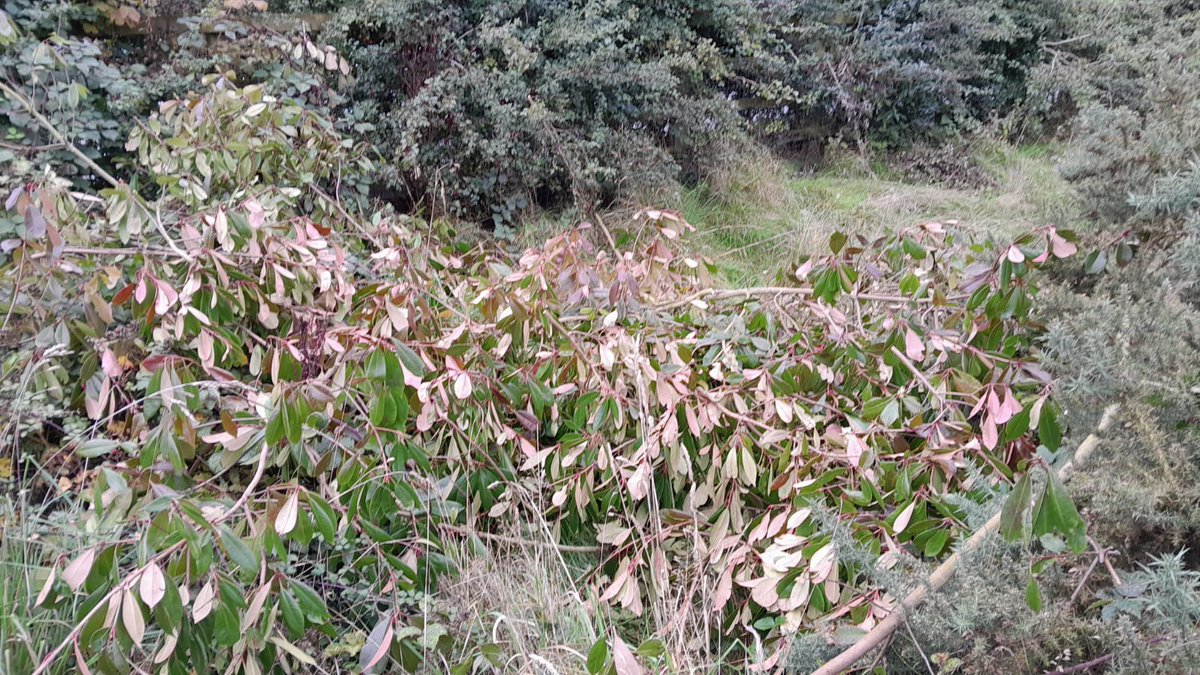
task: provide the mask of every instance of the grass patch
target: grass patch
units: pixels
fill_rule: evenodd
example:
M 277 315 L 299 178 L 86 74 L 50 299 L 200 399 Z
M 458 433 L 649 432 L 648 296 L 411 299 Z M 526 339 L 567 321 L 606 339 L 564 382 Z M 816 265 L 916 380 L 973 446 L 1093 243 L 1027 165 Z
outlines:
M 1055 165 L 1056 149 L 1047 145 L 1016 147 L 996 143 L 972 149 L 972 160 L 990 180 L 990 185 L 975 187 L 945 187 L 907 179 L 898 168 L 879 166 L 854 158 L 837 158 L 819 172 L 805 175 L 793 166 L 759 155 L 751 156 L 722 180 L 700 184 L 681 193 L 679 209 L 699 231 L 696 237 L 698 248 L 714 260 L 726 283 L 734 286 L 768 282 L 823 246 L 831 233 L 838 230 L 869 237 L 931 220 L 958 220 L 960 227 L 975 237 L 1003 239 L 1042 224 L 1074 225 L 1076 209 L 1068 186 L 1058 175 Z

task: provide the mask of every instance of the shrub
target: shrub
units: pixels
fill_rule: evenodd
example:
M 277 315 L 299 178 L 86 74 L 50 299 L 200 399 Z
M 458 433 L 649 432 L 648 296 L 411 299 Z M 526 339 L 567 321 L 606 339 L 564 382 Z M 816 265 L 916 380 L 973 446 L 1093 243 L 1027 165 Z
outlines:
M 1081 0 L 1070 5 L 1072 40 L 1055 48 L 1053 61 L 1039 68 L 1035 76 L 1036 99 L 1047 103 L 1066 100 L 1068 107 L 1081 109 L 1074 140 L 1062 165 L 1063 175 L 1078 185 L 1090 213 L 1105 223 L 1123 223 L 1138 214 L 1140 222 L 1163 234 L 1164 224 L 1151 225 L 1147 210 L 1138 208 L 1178 172 L 1185 172 L 1200 150 L 1197 118 L 1200 102 L 1193 83 L 1200 74 L 1199 13 L 1192 3 L 1167 0 L 1148 2 L 1110 2 Z
M 858 142 L 879 141 L 889 145 L 906 144 L 921 137 L 967 128 L 995 116 L 1005 116 L 1024 99 L 1029 70 L 1044 59 L 1038 43 L 1061 34 L 1063 17 L 1061 2 L 876 2 L 814 0 L 806 2 L 768 2 L 765 23 L 772 28 L 771 56 L 748 65 L 758 69 L 757 81 L 782 83 L 763 92 L 778 97 L 780 105 L 761 113 L 785 141 L 845 133 Z
M 532 204 L 561 204 L 567 196 L 586 209 L 629 190 L 650 189 L 696 167 L 708 140 L 738 131 L 737 117 L 721 97 L 717 86 L 728 73 L 727 59 L 744 52 L 745 31 L 753 17 L 748 4 L 739 2 L 642 4 L 611 1 L 478 2 L 436 3 L 423 0 L 351 3 L 326 27 L 324 35 L 348 55 L 357 77 L 350 95 L 355 107 L 366 104 L 378 111 L 379 128 L 376 142 L 391 169 L 391 187 L 412 203 L 507 224 Z
M 132 114 L 140 111 L 146 101 L 139 81 L 145 72 L 138 65 L 123 71 L 109 63 L 108 44 L 83 35 L 82 26 L 100 19 L 92 7 L 65 2 L 6 2 L 0 17 L 7 30 L 0 28 L 0 73 L 35 103 L 40 112 L 91 159 L 110 169 L 123 143 Z M 60 174 L 82 185 L 93 186 L 98 179 L 89 167 L 45 131 L 17 101 L 0 97 L 0 124 L 6 145 L 0 147 L 0 165 L 25 164 L 40 167 L 48 163 L 57 166 Z

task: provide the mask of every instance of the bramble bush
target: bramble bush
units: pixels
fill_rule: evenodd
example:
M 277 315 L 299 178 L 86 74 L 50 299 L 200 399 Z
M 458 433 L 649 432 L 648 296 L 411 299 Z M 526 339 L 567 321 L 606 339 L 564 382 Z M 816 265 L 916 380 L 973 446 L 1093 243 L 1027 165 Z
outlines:
M 411 669 L 430 661 L 464 673 L 505 662 L 502 646 L 470 633 L 436 605 L 438 582 L 455 571 L 446 548 L 463 539 L 485 549 L 497 524 L 516 514 L 547 524 L 559 541 L 597 541 L 598 563 L 584 579 L 594 601 L 655 619 L 659 646 L 641 644 L 642 659 L 680 659 L 688 650 L 682 636 L 712 629 L 763 645 L 754 659 L 777 660 L 791 634 L 874 625 L 891 602 L 831 540 L 829 517 L 877 561 L 942 557 L 969 528 L 963 503 L 987 500 L 1013 482 L 1022 496 L 1006 528 L 1083 546 L 1083 523 L 1053 481 L 1033 495 L 1024 475 L 1062 442 L 1051 378 L 1033 353 L 1036 267 L 1075 252 L 1069 234 L 1047 226 L 998 249 L 960 240 L 952 224 L 928 223 L 873 242 L 833 235 L 829 254 L 807 260 L 785 286 L 730 291 L 707 285 L 708 266 L 679 247 L 689 226 L 672 212 L 645 210 L 636 226 L 597 238 L 580 228 L 517 256 L 455 244 L 443 233 L 362 201 L 372 166 L 364 151 L 310 109 L 212 75 L 202 93 L 163 103 L 127 139 L 131 169 L 98 193 L 75 191 L 51 169 L 8 186 L 7 208 L 20 217 L 20 237 L 4 240 L 5 381 L 12 414 L 5 422 L 17 476 L 45 496 L 36 543 L 25 548 L 28 590 L 12 593 L 18 615 L 41 639 L 5 664 L 21 672 L 65 672 L 68 668 L 262 671 L 344 658 L 332 638 L 358 628 L 369 635 L 355 656 L 368 672 L 391 658 Z M 632 648 L 612 632 L 590 652 L 588 670 L 629 672 Z

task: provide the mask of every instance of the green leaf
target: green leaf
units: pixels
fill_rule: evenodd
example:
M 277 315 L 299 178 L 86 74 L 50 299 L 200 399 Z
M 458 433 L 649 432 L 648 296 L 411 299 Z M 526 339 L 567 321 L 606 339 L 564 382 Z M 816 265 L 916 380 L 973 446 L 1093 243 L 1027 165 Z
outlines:
M 401 385 L 393 388 L 391 392 L 393 403 L 394 414 L 391 428 L 402 430 L 406 429 L 410 411 L 410 407 L 405 388 Z
M 384 380 L 387 376 L 387 364 L 382 350 L 377 350 L 368 355 L 365 365 L 365 375 L 370 378 L 378 380 Z
M 153 609 L 154 614 L 160 626 L 165 632 L 172 633 L 176 632 L 181 624 L 183 613 L 182 599 L 179 594 L 177 585 L 168 578 L 162 599 Z
M 1032 484 L 1029 474 L 1025 473 L 1017 483 L 1005 503 L 1002 510 L 1000 525 L 1001 534 L 1008 542 L 1014 542 L 1022 538 L 1025 533 L 1024 519 L 1032 498 Z
M 1042 599 L 1039 587 L 1035 578 L 1031 576 L 1027 585 L 1025 593 L 1025 602 L 1030 609 L 1035 612 L 1040 612 L 1042 608 Z
M 424 377 L 427 371 L 424 362 L 419 355 L 405 344 L 397 342 L 395 345 L 397 355 L 406 370 L 418 377 Z
M 278 407 L 274 410 L 272 415 L 268 422 L 265 432 L 265 439 L 268 445 L 273 447 L 277 446 L 284 437 L 287 431 L 285 414 L 286 406 L 286 401 L 281 399 Z
M 645 658 L 653 659 L 662 657 L 666 652 L 665 645 L 661 639 L 655 638 L 651 638 L 642 642 L 635 651 L 635 655 Z
M 892 399 L 887 404 L 880 415 L 878 419 L 890 428 L 899 418 L 900 412 L 899 401 Z
M 305 627 L 304 615 L 296 598 L 290 589 L 285 588 L 280 594 L 280 605 L 284 621 L 291 635 L 295 637 L 302 635 Z
M 314 534 L 312 520 L 309 515 L 303 510 L 298 510 L 296 524 L 295 528 L 289 533 L 288 537 L 305 549 L 309 546 Z
M 337 520 L 332 506 L 327 502 L 312 492 L 306 492 L 305 496 L 313 516 L 315 527 L 327 544 L 331 544 L 335 541 Z
M 295 595 L 306 617 L 314 623 L 321 624 L 328 620 L 328 611 L 323 600 L 313 589 L 302 582 L 291 578 L 288 582 L 288 587 Z
M 386 369 L 385 381 L 388 386 L 393 387 L 403 386 L 404 382 L 403 372 L 401 368 L 401 363 L 395 354 L 390 352 L 384 352 L 385 371 Z
M 107 454 L 121 445 L 116 441 L 108 439 L 91 439 L 77 447 L 75 453 L 78 457 L 85 458 L 95 458 Z
M 967 306 L 969 310 L 973 311 L 984 303 L 991 291 L 991 288 L 986 284 L 981 286 L 975 291 L 972 294 L 968 300 Z
M 300 397 L 296 397 L 284 404 L 283 412 L 286 435 L 289 443 L 295 444 L 300 442 L 302 438 L 304 416 L 306 416 L 306 407 L 303 401 Z
M 232 561 L 244 570 L 256 572 L 259 566 L 259 559 L 257 554 L 240 538 L 234 535 L 229 529 L 222 527 L 220 537 L 222 546 Z
M 915 241 L 911 238 L 905 237 L 902 244 L 903 249 L 908 255 L 917 260 L 923 260 L 927 255 L 927 251 Z
M 947 542 L 949 535 L 945 530 L 937 530 L 931 534 L 924 544 L 924 553 L 926 557 L 935 557 L 941 553 Z
M 1062 431 L 1057 418 L 1057 415 L 1052 404 L 1047 403 L 1043 408 L 1040 414 L 1038 425 L 1038 431 L 1039 437 L 1043 445 L 1052 452 L 1057 452 L 1061 446 L 1062 436 Z
M 606 640 L 602 637 L 596 641 L 589 651 L 586 664 L 589 675 L 596 675 L 602 672 L 608 661 L 609 654 Z
M 1035 510 L 1033 527 L 1034 535 L 1040 537 L 1047 534 L 1057 534 L 1065 537 L 1072 551 L 1079 553 L 1086 549 L 1086 526 L 1056 473 L 1048 468 L 1046 485 Z
M 1102 250 L 1098 250 L 1091 253 L 1086 259 L 1084 264 L 1085 272 L 1091 275 L 1099 274 L 1105 269 L 1107 261 L 1107 253 Z
M 841 232 L 835 232 L 831 234 L 829 241 L 829 247 L 834 254 L 838 254 L 843 248 L 847 240 L 847 236 Z
M 214 637 L 218 645 L 225 647 L 230 647 L 237 643 L 242 637 L 239 613 L 235 608 L 221 604 L 212 614 L 214 622 Z
M 393 404 L 390 396 L 383 395 L 377 397 L 370 411 L 368 418 L 372 425 L 379 428 L 386 428 L 394 416 Z
M 1132 246 L 1127 243 L 1121 243 L 1117 248 L 1116 260 L 1119 267 L 1123 267 L 1129 264 L 1132 260 L 1134 256 L 1134 252 Z

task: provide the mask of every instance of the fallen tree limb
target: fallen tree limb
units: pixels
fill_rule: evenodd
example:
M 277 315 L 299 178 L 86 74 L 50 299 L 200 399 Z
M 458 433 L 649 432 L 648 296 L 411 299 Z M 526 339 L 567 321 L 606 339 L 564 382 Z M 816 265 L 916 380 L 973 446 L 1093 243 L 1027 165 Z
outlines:
M 736 289 L 703 289 L 678 300 L 653 306 L 659 309 L 669 309 L 684 306 L 697 301 L 748 300 L 753 297 L 772 296 L 776 297 L 787 296 L 812 297 L 815 293 L 814 289 L 807 287 L 752 287 Z M 917 298 L 899 295 L 848 292 L 840 295 L 854 300 L 873 302 L 931 304 L 934 299 L 929 297 Z M 969 296 L 964 295 L 948 297 L 948 300 L 961 300 Z
M 813 672 L 813 675 L 834 675 L 848 671 L 855 663 L 880 645 L 907 620 L 908 614 L 925 601 L 932 592 L 936 592 L 952 578 L 964 556 L 979 548 L 988 536 L 999 529 L 1002 512 L 998 511 L 970 537 L 929 576 L 926 582 L 916 588 L 882 621 L 857 642 Z M 1075 466 L 1086 460 L 1100 442 L 1098 435 L 1110 425 L 1120 405 L 1113 404 L 1106 409 L 1095 431 L 1080 444 L 1073 457 L 1058 470 L 1059 478 L 1065 481 Z

